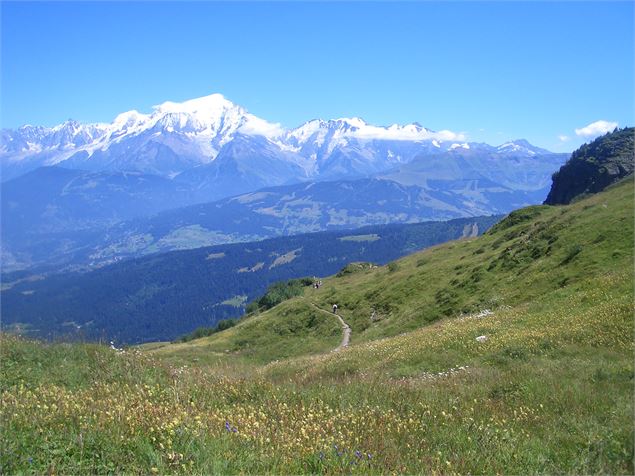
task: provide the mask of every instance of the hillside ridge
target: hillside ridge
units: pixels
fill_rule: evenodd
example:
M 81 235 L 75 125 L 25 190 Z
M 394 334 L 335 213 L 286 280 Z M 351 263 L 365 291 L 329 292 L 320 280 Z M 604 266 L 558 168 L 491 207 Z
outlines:
M 545 201 L 548 205 L 567 204 L 573 200 L 586 195 L 600 192 L 610 185 L 632 174 L 635 169 L 635 128 L 627 127 L 610 132 L 581 147 L 572 153 L 570 158 L 553 176 L 553 181 L 551 189 Z
M 566 207 L 535 206 L 515 211 L 480 238 L 439 245 L 376 269 L 364 268 L 326 279 L 319 290 L 306 289 L 304 297 L 293 298 L 218 335 L 202 339 L 207 347 L 235 353 L 250 358 L 273 360 L 292 356 L 287 347 L 273 345 L 277 337 L 270 331 L 293 315 L 307 324 L 316 318 L 313 309 L 329 309 L 334 302 L 345 313 L 354 337 L 351 344 L 370 341 L 411 331 L 443 318 L 449 318 L 512 306 L 519 306 L 585 279 L 585 273 L 593 276 L 603 265 L 597 261 L 607 253 L 607 241 L 633 236 L 632 218 L 628 213 L 633 205 L 626 200 L 633 195 L 633 185 L 629 182 L 613 186 L 607 191 Z M 627 238 L 606 256 L 608 262 L 625 259 L 633 254 Z M 602 230 L 594 224 L 589 232 L 584 230 L 584 223 L 590 220 L 594 223 L 601 218 L 605 223 Z M 328 349 L 326 335 L 324 342 L 316 347 L 311 343 L 306 349 L 309 353 Z M 284 340 L 297 343 L 299 355 L 303 346 L 293 334 L 285 334 Z M 161 350 L 167 354 L 171 352 L 169 346 Z M 187 353 L 187 345 L 177 352 Z M 319 339 L 308 327 L 308 333 Z M 272 340 L 266 346 L 267 336 Z

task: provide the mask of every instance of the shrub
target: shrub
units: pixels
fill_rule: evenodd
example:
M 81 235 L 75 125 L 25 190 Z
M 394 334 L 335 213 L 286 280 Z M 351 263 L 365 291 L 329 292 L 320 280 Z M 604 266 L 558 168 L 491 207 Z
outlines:
M 304 277 L 275 283 L 269 287 L 264 295 L 247 305 L 247 313 L 270 309 L 284 301 L 296 296 L 302 294 L 304 288 L 314 284 L 313 278 L 308 277 Z
M 572 246 L 567 253 L 567 254 L 560 264 L 565 265 L 572 261 L 582 250 L 582 246 L 578 244 Z
M 372 263 L 368 262 L 354 262 L 350 263 L 340 270 L 336 275 L 336 277 L 342 277 L 346 275 L 351 274 L 365 270 L 374 268 L 377 266 Z
M 200 327 L 196 329 L 192 332 L 179 338 L 174 342 L 187 342 L 196 339 L 209 336 L 222 331 L 230 328 L 236 325 L 239 319 L 227 319 L 219 321 L 214 327 Z

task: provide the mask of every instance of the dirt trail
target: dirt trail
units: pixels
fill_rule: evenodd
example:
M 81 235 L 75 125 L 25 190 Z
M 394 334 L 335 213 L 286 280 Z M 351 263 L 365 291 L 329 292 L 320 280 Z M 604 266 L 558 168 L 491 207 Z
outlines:
M 350 339 L 351 333 L 351 329 L 349 325 L 345 322 L 339 314 L 334 314 L 319 307 L 312 302 L 311 305 L 321 312 L 331 315 L 335 315 L 339 321 L 342 327 L 343 334 L 341 344 L 332 351 L 338 351 L 344 348 L 348 347 Z

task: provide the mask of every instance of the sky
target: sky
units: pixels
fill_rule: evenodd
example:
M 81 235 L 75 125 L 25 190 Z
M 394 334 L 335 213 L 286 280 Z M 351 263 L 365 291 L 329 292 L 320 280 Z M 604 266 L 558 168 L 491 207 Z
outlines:
M 312 118 L 360 117 L 370 123 L 380 125 L 417 122 L 433 130 L 450 130 L 465 134 L 470 141 L 498 144 L 518 137 L 554 151 L 569 151 L 598 134 L 618 126 L 634 126 L 634 2 L 403 2 L 178 2 L 33 2 L 1 2 L 1 28 L 1 127 L 15 128 L 23 124 L 51 126 L 70 118 L 84 122 L 111 122 L 118 113 L 134 109 L 146 113 L 162 101 L 181 101 L 218 92 L 261 118 L 293 128 Z

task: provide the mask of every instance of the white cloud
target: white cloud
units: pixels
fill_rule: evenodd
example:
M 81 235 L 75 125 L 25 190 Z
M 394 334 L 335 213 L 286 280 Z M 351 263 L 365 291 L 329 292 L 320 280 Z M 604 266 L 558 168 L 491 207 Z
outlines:
M 558 139 L 562 142 L 568 142 L 570 139 L 570 137 L 566 135 L 558 135 Z
M 599 120 L 579 129 L 575 129 L 576 135 L 586 138 L 593 138 L 604 134 L 613 130 L 618 126 L 618 122 L 614 122 Z
M 346 134 L 361 139 L 405 140 L 410 140 L 414 141 L 419 140 L 431 140 L 435 139 L 443 141 L 462 141 L 466 140 L 464 133 L 457 133 L 449 130 L 433 131 L 418 127 L 412 125 L 400 126 L 394 125 L 390 127 L 386 128 L 369 125 L 365 125 L 357 129 Z
M 388 127 L 383 127 L 371 125 L 358 118 L 343 118 L 335 120 L 345 122 L 353 128 L 341 132 L 339 137 L 352 137 L 363 140 L 382 140 L 425 141 L 429 140 L 450 141 L 467 141 L 466 134 L 462 132 L 455 132 L 448 130 L 432 131 L 414 124 L 402 125 L 394 124 Z M 272 139 L 283 136 L 287 131 L 278 123 L 270 123 L 255 116 L 248 115 L 248 120 L 238 129 L 239 133 L 250 135 L 260 135 Z M 294 133 L 296 137 L 302 137 L 304 141 L 312 134 L 318 131 L 320 126 L 316 120 L 314 124 L 310 123 L 300 127 L 301 134 Z
M 446 130 L 441 130 L 443 131 L 433 132 L 434 138 L 447 141 L 464 141 L 468 139 L 465 134 L 461 132 L 457 133 L 452 131 Z
M 250 115 L 248 121 L 238 128 L 238 132 L 244 134 L 249 135 L 264 136 L 270 138 L 279 137 L 285 133 L 285 129 L 278 123 L 270 123 L 255 116 Z

